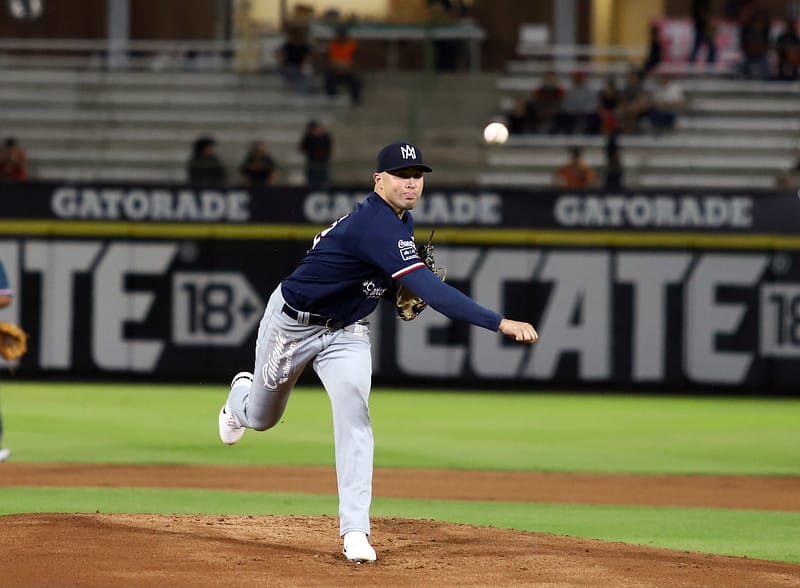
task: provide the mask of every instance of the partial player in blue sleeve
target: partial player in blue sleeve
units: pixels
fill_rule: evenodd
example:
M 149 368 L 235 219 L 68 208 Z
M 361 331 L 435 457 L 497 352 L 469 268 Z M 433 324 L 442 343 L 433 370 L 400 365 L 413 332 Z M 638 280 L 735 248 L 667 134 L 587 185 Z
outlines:
M 3 308 L 11 304 L 13 297 L 13 292 L 9 284 L 8 280 L 2 261 L 0 261 L 0 308 Z M 0 463 L 9 458 L 11 452 L 10 449 L 2 447 L 3 428 L 2 414 L 0 411 Z
M 390 143 L 378 152 L 373 192 L 349 213 L 315 236 L 312 246 L 293 272 L 276 287 L 268 302 L 257 333 L 254 372 L 239 372 L 232 380 L 229 395 L 219 414 L 219 433 L 224 444 L 236 444 L 247 429 L 265 431 L 280 422 L 292 388 L 309 363 L 322 381 L 332 404 L 336 469 L 338 483 L 340 532 L 345 558 L 354 562 L 375 561 L 378 556 L 369 542 L 374 443 L 368 404 L 372 374 L 368 315 L 374 311 L 381 298 L 388 298 L 396 283 L 400 283 L 450 319 L 466 321 L 525 343 L 534 343 L 539 335 L 530 323 L 511 320 L 479 304 L 441 280 L 419 258 L 414 241 L 413 210 L 423 193 L 424 174 L 433 170 L 424 163 L 420 149 L 409 142 Z

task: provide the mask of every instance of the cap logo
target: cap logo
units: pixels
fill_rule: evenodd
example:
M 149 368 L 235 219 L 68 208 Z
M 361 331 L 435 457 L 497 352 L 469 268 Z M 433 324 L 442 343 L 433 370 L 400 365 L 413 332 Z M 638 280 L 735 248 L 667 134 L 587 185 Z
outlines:
M 408 159 L 410 158 L 416 160 L 416 155 L 415 148 L 407 144 L 405 146 L 401 146 L 400 149 L 403 159 Z

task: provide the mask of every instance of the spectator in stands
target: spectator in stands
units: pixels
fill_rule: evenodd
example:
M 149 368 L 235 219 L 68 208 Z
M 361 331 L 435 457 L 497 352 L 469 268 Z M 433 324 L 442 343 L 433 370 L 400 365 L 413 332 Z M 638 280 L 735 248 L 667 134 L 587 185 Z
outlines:
M 715 63 L 717 50 L 715 40 L 716 28 L 712 18 L 713 11 L 712 0 L 693 0 L 692 5 L 692 15 L 694 36 L 693 43 L 689 58 L 689 63 L 695 63 L 701 48 L 704 44 L 707 49 L 707 64 Z
M 795 81 L 799 79 L 800 61 L 800 38 L 798 35 L 796 24 L 792 18 L 786 18 L 784 24 L 785 28 L 779 35 L 775 41 L 776 61 L 777 72 L 776 73 L 776 79 L 783 81 Z
M 732 20 L 734 21 L 739 19 L 740 12 L 743 5 L 753 0 L 724 0 L 722 4 L 722 18 L 728 20 Z
M 561 166 L 557 169 L 555 179 L 556 185 L 562 188 L 573 189 L 586 189 L 594 187 L 596 182 L 596 175 L 594 169 L 582 160 L 582 151 L 580 147 L 571 147 L 569 151 L 570 155 L 569 161 Z
M 222 162 L 216 152 L 216 143 L 215 139 L 209 136 L 204 136 L 194 140 L 191 157 L 187 166 L 189 184 L 200 186 L 217 187 L 221 187 L 225 185 L 227 176 L 225 168 Z
M 265 142 L 261 141 L 254 141 L 251 145 L 240 165 L 239 169 L 243 183 L 252 186 L 266 186 L 274 183 L 277 176 L 277 167 L 275 162 L 268 150 Z
M 298 26 L 292 26 L 288 31 L 286 40 L 281 46 L 278 51 L 279 72 L 285 81 L 299 94 L 305 94 L 309 93 L 312 63 L 311 65 L 312 50 L 311 45 L 307 42 L 304 30 Z
M 463 57 L 466 53 L 463 41 L 456 39 L 435 39 L 433 43 L 434 53 L 434 60 L 436 71 L 456 71 Z M 449 24 L 457 23 L 466 13 L 466 8 L 460 0 L 426 0 L 428 10 L 427 23 L 432 25 Z
M 619 110 L 621 102 L 621 97 L 620 92 L 617 86 L 616 79 L 612 76 L 608 76 L 604 84 L 599 93 L 599 113 L 601 121 L 601 129 L 604 134 L 619 127 Z
M 528 132 L 526 110 L 526 100 L 522 97 L 516 97 L 513 101 L 511 108 L 505 113 L 506 127 L 508 128 L 509 134 L 514 135 L 524 134 Z
M 658 134 L 674 128 L 678 116 L 685 109 L 686 103 L 682 87 L 673 77 L 667 73 L 663 72 L 657 76 L 657 83 L 650 96 L 650 107 L 647 113 L 647 117 L 654 131 Z
M 748 9 L 743 11 L 740 33 L 740 47 L 742 55 L 741 74 L 744 78 L 751 79 L 766 80 L 770 78 L 769 56 L 770 52 L 770 17 L 768 11 L 754 2 Z
M 539 117 L 537 103 L 535 95 L 535 90 L 533 90 L 527 98 L 523 100 L 524 108 L 524 124 L 525 132 L 530 134 L 539 132 Z
M 620 190 L 624 189 L 624 170 L 622 164 L 622 158 L 618 139 L 619 137 L 619 132 L 616 128 L 608 133 L 604 150 L 606 159 L 606 163 L 604 184 L 604 188 L 608 190 Z
M 305 131 L 300 140 L 299 149 L 305 156 L 305 173 L 307 186 L 313 190 L 327 190 L 330 186 L 330 164 L 333 147 L 333 140 L 330 134 L 319 121 L 311 119 L 308 123 Z
M 4 140 L 3 146 L 0 150 L 0 181 L 15 182 L 24 181 L 28 179 L 28 163 L 26 151 L 19 144 L 16 138 L 9 137 Z
M 344 85 L 348 90 L 352 105 L 357 105 L 361 103 L 362 80 L 355 68 L 355 56 L 357 48 L 357 41 L 350 37 L 346 26 L 339 26 L 335 36 L 327 45 L 327 59 L 325 75 L 325 87 L 327 95 L 334 96 L 338 93 L 339 86 Z
M 800 196 L 800 156 L 794 166 L 794 167 L 779 175 L 776 182 L 776 187 L 781 190 L 793 191 L 797 191 Z
M 637 133 L 640 129 L 640 124 L 642 119 L 650 107 L 649 95 L 644 86 L 642 71 L 635 69 L 628 71 L 626 78 L 626 84 L 620 95 L 620 112 L 621 128 L 624 133 Z
M 529 116 L 529 127 L 533 127 L 535 132 L 549 133 L 554 131 L 555 116 L 559 112 L 565 92 L 559 81 L 556 71 L 546 71 L 540 83 L 532 92 L 527 105 Z
M 662 59 L 662 49 L 660 35 L 660 29 L 656 24 L 651 24 L 649 28 L 649 33 L 648 54 L 643 66 L 643 71 L 645 76 L 650 75 L 659 65 Z
M 580 134 L 598 134 L 600 127 L 600 117 L 598 113 L 599 103 L 598 93 L 590 88 L 586 82 L 586 74 L 579 70 L 573 73 L 573 84 L 566 92 L 554 120 L 554 132 L 559 133 L 571 134 L 574 132 Z

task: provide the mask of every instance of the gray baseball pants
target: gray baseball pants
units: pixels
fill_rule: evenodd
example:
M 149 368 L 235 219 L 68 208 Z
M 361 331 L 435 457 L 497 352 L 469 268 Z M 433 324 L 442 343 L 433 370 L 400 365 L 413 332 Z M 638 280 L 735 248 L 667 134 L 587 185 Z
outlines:
M 281 312 L 285 303 L 279 287 L 272 292 L 259 326 L 252 385 L 246 378 L 238 379 L 230 391 L 228 405 L 243 426 L 261 431 L 272 428 L 279 422 L 285 410 L 292 388 L 307 364 L 311 362 L 330 399 L 333 417 L 335 455 L 339 500 L 340 535 L 353 530 L 370 533 L 369 509 L 371 504 L 374 442 L 368 404 L 372 371 L 368 322 L 360 322 L 335 330 L 320 326 L 302 324 Z

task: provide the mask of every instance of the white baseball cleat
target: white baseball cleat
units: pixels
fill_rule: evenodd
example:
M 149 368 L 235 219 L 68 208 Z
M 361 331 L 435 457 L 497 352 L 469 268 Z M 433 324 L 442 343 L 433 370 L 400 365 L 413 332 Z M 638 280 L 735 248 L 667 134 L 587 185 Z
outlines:
M 0 462 L 3 462 L 7 460 L 11 453 L 11 450 L 7 448 L 0 448 Z
M 240 425 L 234 414 L 229 410 L 227 403 L 220 410 L 218 423 L 219 425 L 219 434 L 222 442 L 228 445 L 232 445 L 238 442 L 242 437 L 245 431 L 244 427 Z
M 221 440 L 228 445 L 232 445 L 238 442 L 242 437 L 245 431 L 245 427 L 241 425 L 226 401 L 220 411 L 218 419 L 219 433 Z M 248 372 L 239 372 L 233 379 L 231 383 L 231 389 L 240 380 L 245 379 L 251 384 L 253 375 Z
M 348 560 L 359 563 L 364 562 L 374 562 L 377 558 L 376 552 L 369 542 L 366 533 L 359 531 L 353 531 L 346 533 L 343 537 L 343 553 Z

